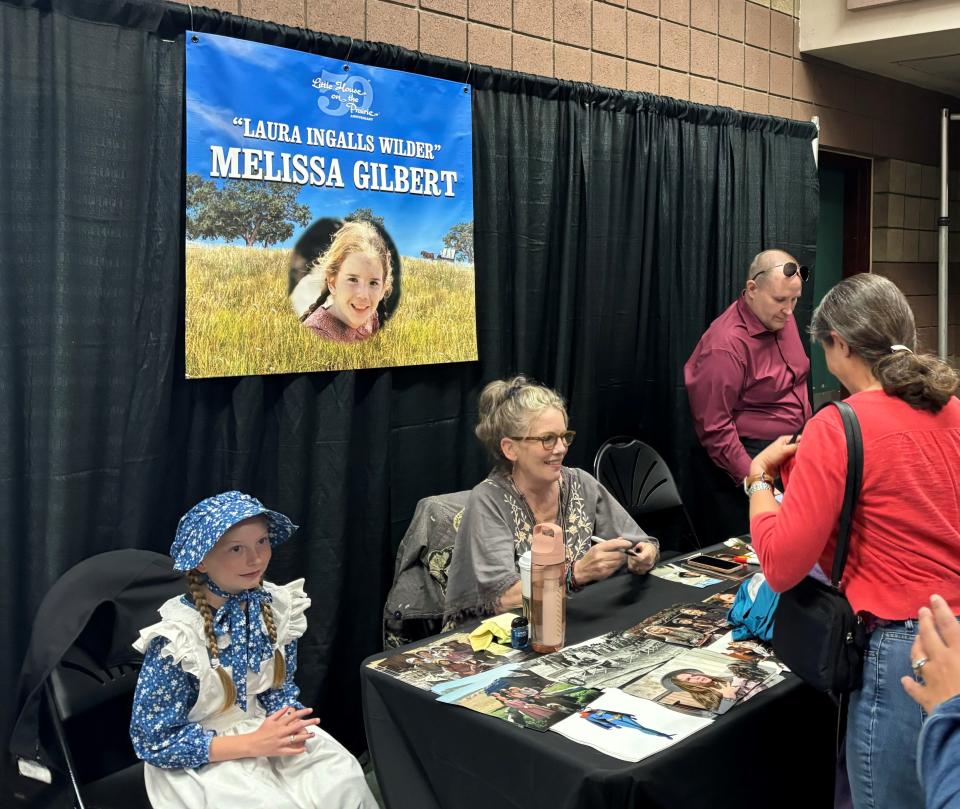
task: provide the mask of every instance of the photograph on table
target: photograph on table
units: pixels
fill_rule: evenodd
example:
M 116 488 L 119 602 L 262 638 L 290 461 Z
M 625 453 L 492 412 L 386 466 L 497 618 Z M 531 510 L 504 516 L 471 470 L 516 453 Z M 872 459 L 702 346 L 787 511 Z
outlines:
M 736 597 L 736 589 L 726 592 L 716 593 L 705 599 L 702 603 L 707 604 L 720 606 L 728 610 L 733 607 Z
M 456 705 L 506 721 L 519 726 L 539 731 L 546 731 L 555 723 L 582 709 L 601 694 L 600 690 L 562 682 L 553 682 L 533 672 L 518 670 L 507 670 L 500 676 L 483 686 L 479 686 L 466 694 L 460 689 L 440 697 L 439 701 Z
M 727 619 L 727 609 L 719 605 L 711 605 L 700 602 L 696 603 L 674 605 L 651 616 L 627 631 L 628 634 L 652 637 L 658 640 L 689 647 L 702 647 L 730 629 Z
M 644 699 L 651 700 L 667 708 L 694 716 L 705 717 L 720 715 L 758 690 L 762 690 L 782 680 L 777 666 L 765 663 L 756 664 L 737 661 L 719 653 L 698 649 L 685 651 L 654 671 L 623 687 L 625 693 Z
M 712 719 L 681 715 L 647 700 L 633 697 L 617 689 L 609 689 L 584 709 L 554 725 L 551 730 L 577 742 L 619 759 L 634 762 L 639 761 L 672 745 L 695 732 L 711 724 Z
M 613 632 L 529 661 L 521 666 L 548 679 L 597 688 L 616 687 L 632 680 L 666 662 L 681 651 L 679 647 L 639 635 L 622 632 Z
M 493 643 L 483 650 L 474 652 L 467 634 L 457 634 L 444 637 L 428 645 L 406 650 L 372 662 L 368 666 L 423 690 L 429 690 L 436 684 L 456 680 L 496 668 L 509 661 L 523 660 L 528 656 L 525 652 Z
M 747 638 L 740 640 L 734 640 L 733 632 L 729 632 L 705 647 L 705 651 L 711 651 L 748 663 L 765 663 L 776 667 L 780 670 L 787 669 L 778 659 L 770 646 L 755 638 Z
M 675 564 L 663 564 L 651 569 L 650 575 L 669 581 L 697 588 L 703 588 L 722 583 L 722 579 L 709 576 L 703 573 L 696 572 Z

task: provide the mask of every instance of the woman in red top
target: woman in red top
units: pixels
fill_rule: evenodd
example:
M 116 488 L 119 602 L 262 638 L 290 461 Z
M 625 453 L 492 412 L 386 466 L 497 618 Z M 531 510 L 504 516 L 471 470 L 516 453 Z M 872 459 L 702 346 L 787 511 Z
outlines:
M 916 632 L 916 619 L 930 592 L 940 593 L 949 601 L 960 604 L 960 401 L 953 397 L 959 384 L 956 372 L 932 356 L 916 354 L 915 319 L 904 296 L 894 284 L 881 276 L 862 274 L 847 278 L 828 292 L 814 313 L 810 330 L 825 352 L 828 368 L 851 394 L 847 401 L 858 415 L 863 437 L 863 482 L 853 517 L 849 556 L 841 585 L 854 610 L 864 616 L 869 631 L 862 688 L 851 696 L 847 735 L 847 763 L 855 809 L 923 806 L 923 796 L 917 779 L 915 749 L 923 715 L 900 687 L 900 677 L 911 674 L 910 647 Z M 750 488 L 751 535 L 769 585 L 778 593 L 795 586 L 818 563 L 824 572 L 831 570 L 846 476 L 846 444 L 841 419 L 835 408 L 824 408 L 807 423 L 800 444 L 791 444 L 788 436 L 778 439 L 751 462 L 750 477 L 783 474 L 790 479 L 781 506 L 769 486 L 759 482 Z

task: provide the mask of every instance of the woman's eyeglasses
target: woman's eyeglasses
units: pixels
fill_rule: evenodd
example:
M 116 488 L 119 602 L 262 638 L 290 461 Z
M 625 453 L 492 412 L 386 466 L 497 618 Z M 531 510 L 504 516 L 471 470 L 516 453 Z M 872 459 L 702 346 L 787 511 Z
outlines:
M 566 447 L 569 447 L 573 442 L 576 432 L 574 431 L 567 431 L 559 434 L 553 433 L 549 433 L 539 436 L 535 436 L 519 437 L 509 436 L 512 440 L 523 441 L 540 441 L 544 450 L 549 451 L 554 448 L 558 440 L 561 440 Z
M 802 282 L 808 281 L 810 274 L 810 269 L 804 265 L 799 265 L 794 262 L 786 262 L 781 264 L 777 264 L 758 271 L 750 280 L 754 280 L 762 273 L 781 267 L 785 277 L 791 277 L 794 275 L 799 275 Z

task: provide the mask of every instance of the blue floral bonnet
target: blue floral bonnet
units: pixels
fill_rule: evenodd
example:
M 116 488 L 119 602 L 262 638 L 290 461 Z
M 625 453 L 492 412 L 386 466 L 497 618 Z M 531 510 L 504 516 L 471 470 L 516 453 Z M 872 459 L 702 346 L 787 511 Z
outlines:
M 228 491 L 206 498 L 194 506 L 180 519 L 175 538 L 170 550 L 175 569 L 184 571 L 193 569 L 202 561 L 226 531 L 245 519 L 262 515 L 267 519 L 270 544 L 274 548 L 286 541 L 298 527 L 285 515 L 268 509 L 256 498 L 238 491 Z

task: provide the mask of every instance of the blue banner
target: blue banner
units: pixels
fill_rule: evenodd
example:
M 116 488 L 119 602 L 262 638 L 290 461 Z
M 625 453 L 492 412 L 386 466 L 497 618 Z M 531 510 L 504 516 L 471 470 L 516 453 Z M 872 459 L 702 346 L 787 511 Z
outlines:
M 219 36 L 187 32 L 186 43 L 186 233 L 187 243 L 186 376 L 203 377 L 409 365 L 477 359 L 473 272 L 472 89 L 466 85 Z

